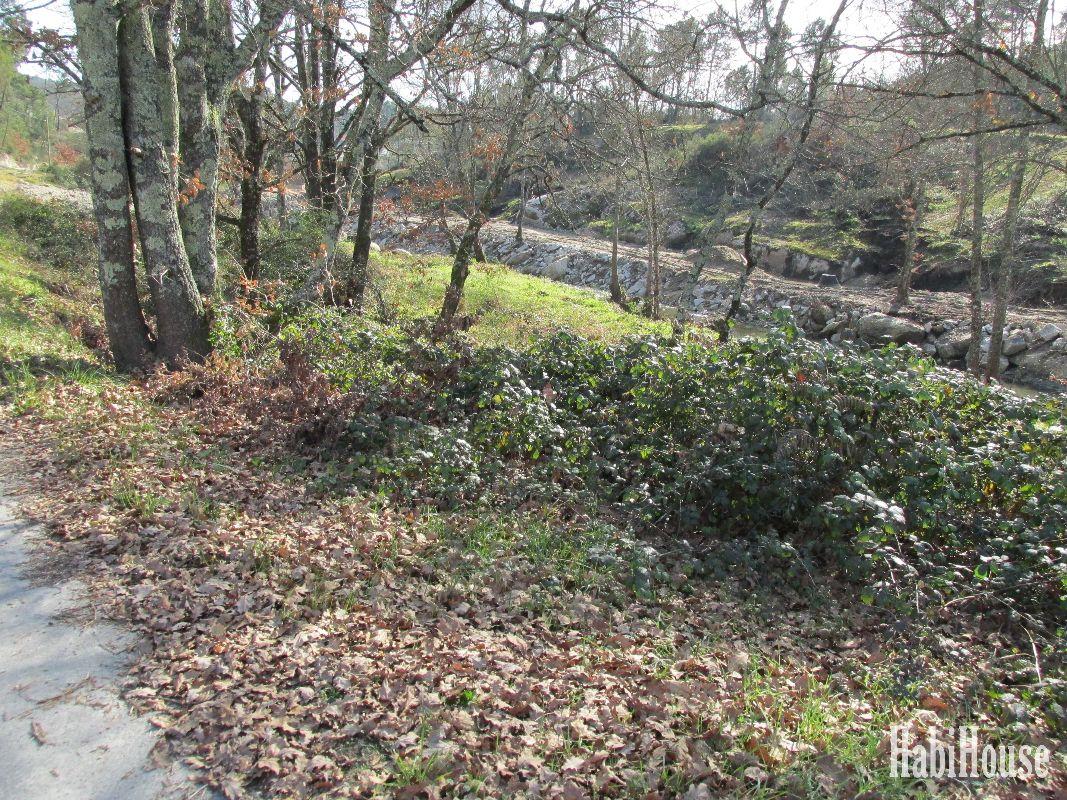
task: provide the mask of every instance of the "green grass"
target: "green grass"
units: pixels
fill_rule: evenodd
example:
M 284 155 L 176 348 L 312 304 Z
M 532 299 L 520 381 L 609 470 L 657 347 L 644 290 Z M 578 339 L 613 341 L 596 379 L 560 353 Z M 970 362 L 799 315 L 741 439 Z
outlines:
M 791 220 L 777 223 L 769 220 L 755 237 L 756 243 L 766 245 L 772 248 L 782 248 L 814 258 L 823 259 L 832 263 L 839 262 L 856 254 L 868 251 L 870 247 L 852 231 L 844 230 L 831 219 L 817 217 L 813 219 Z M 739 237 L 748 225 L 748 213 L 738 212 L 726 218 L 726 229 Z
M 668 333 L 669 325 L 624 312 L 591 291 L 568 286 L 543 278 L 524 275 L 499 265 L 474 264 L 466 284 L 462 313 L 473 317 L 470 334 L 482 344 L 523 347 L 549 332 L 565 330 L 590 338 L 605 341 L 616 341 L 628 335 L 655 332 Z M 439 309 L 448 280 L 450 260 L 438 257 L 408 257 L 383 252 L 372 259 L 372 276 L 378 283 L 388 304 L 403 318 L 418 318 L 435 314 Z
M 943 259 L 963 257 L 969 252 L 969 242 L 956 234 L 954 230 L 958 212 L 958 197 L 956 192 L 948 188 L 935 186 L 928 189 L 929 206 L 923 220 L 922 231 L 931 243 L 930 250 Z M 1050 167 L 1037 178 L 1031 166 L 1026 179 L 1023 212 L 1043 206 L 1064 193 L 1063 171 Z M 1012 165 L 1009 158 L 997 160 L 986 177 L 989 183 L 984 208 L 988 223 L 997 223 L 1006 211 Z M 1036 158 L 1062 166 L 1067 163 L 1067 136 L 1051 134 L 1033 136 L 1031 151 Z M 999 236 L 985 236 L 984 249 L 992 255 L 999 245 Z M 970 225 L 972 210 L 968 204 L 964 217 L 965 224 Z
M 97 385 L 111 379 L 96 354 L 77 335 L 101 324 L 93 278 L 77 271 L 56 269 L 33 260 L 28 254 L 28 247 L 8 233 L 0 233 L 0 401 L 9 403 L 16 414 L 37 406 L 44 386 L 50 381 L 65 380 L 87 385 Z
M 85 361 L 87 365 L 96 362 L 93 353 L 70 332 L 80 323 L 99 324 L 99 315 L 95 308 L 93 290 L 86 276 L 66 271 L 55 270 L 28 258 L 25 247 L 9 235 L 0 233 L 0 363 L 7 367 L 42 361 Z

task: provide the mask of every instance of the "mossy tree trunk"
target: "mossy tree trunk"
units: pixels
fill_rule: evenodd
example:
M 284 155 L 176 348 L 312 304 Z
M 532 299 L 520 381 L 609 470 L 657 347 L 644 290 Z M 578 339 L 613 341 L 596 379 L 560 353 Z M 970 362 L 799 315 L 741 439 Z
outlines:
M 510 122 L 489 181 L 483 190 L 478 205 L 468 218 L 465 230 L 459 241 L 453 261 L 450 277 L 436 327 L 438 332 L 450 329 L 461 304 L 471 261 L 477 256 L 484 261 L 478 242 L 479 234 L 488 217 L 490 211 L 510 175 L 523 140 L 528 118 L 533 112 L 533 99 L 542 82 L 557 60 L 558 52 L 549 48 L 542 56 L 535 70 L 526 69 L 523 73 L 520 93 L 515 99 Z M 535 55 L 537 47 L 528 51 L 525 63 L 527 67 Z M 551 30 L 546 35 L 546 40 L 554 40 L 557 34 Z
M 985 188 L 984 140 L 982 134 L 974 133 L 972 144 L 972 209 L 971 260 L 968 283 L 969 293 L 970 321 L 969 327 L 971 339 L 966 358 L 967 370 L 973 374 L 978 375 L 980 360 L 980 349 L 984 316 L 981 292 L 983 280 L 983 251 Z M 984 94 L 982 58 L 981 51 L 977 51 L 973 68 L 973 86 L 976 99 Z M 974 0 L 974 32 L 976 41 L 981 41 L 984 29 L 982 0 Z M 981 130 L 985 123 L 985 116 L 980 102 L 976 100 L 974 104 L 973 123 L 975 131 Z
M 174 52 L 176 4 L 165 0 L 152 6 L 124 6 L 100 0 L 77 0 L 75 7 L 78 47 L 82 63 L 94 200 L 101 254 L 101 282 L 106 323 L 118 366 L 124 370 L 145 364 L 152 347 L 137 299 L 129 207 L 132 201 L 156 327 L 154 352 L 172 367 L 204 356 L 208 350 L 208 316 L 203 297 L 214 289 L 215 271 L 214 199 L 217 192 L 222 103 L 232 86 L 283 17 L 286 6 L 274 3 L 266 5 L 254 30 L 235 48 L 228 8 L 216 0 L 191 0 L 182 9 L 178 52 Z
M 116 367 L 122 372 L 145 368 L 151 359 L 153 346 L 138 298 L 133 251 L 133 232 L 130 214 L 130 184 L 126 158 L 119 72 L 118 15 L 114 6 L 104 0 L 79 0 L 72 5 L 78 32 L 77 45 L 83 72 L 83 94 L 91 171 L 91 184 L 99 254 L 98 269 L 106 329 Z
M 266 76 L 266 52 L 261 50 L 254 63 L 252 85 L 247 94 L 235 94 L 236 111 L 241 123 L 233 145 L 242 158 L 241 203 L 239 226 L 241 268 L 247 280 L 258 280 L 261 260 L 260 237 L 260 225 L 262 217 L 262 202 L 264 191 L 264 171 L 268 139 L 264 128 L 263 111 L 263 98 Z
M 183 242 L 175 191 L 176 154 L 167 150 L 169 126 L 166 111 L 176 105 L 171 75 L 157 54 L 150 17 L 144 9 L 135 9 L 127 13 L 120 27 L 123 90 L 133 167 L 133 186 L 138 233 L 157 325 L 158 353 L 168 364 L 176 364 L 187 358 L 199 358 L 208 351 L 207 319 L 203 302 L 196 285 Z
M 915 266 L 915 261 L 919 229 L 922 223 L 925 201 L 925 182 L 912 176 L 907 183 L 905 205 L 905 245 L 901 265 L 899 270 L 894 305 L 902 306 L 909 303 L 912 272 Z
M 353 242 L 353 252 L 349 284 L 349 298 L 353 307 L 357 312 L 362 310 L 368 277 L 369 259 L 372 241 L 372 227 L 377 175 L 378 148 L 370 148 L 364 156 L 361 178 L 361 190 L 356 229 Z
M 621 192 L 621 168 L 616 172 L 613 211 L 612 247 L 610 261 L 610 273 L 609 290 L 612 300 L 623 309 L 629 310 L 629 303 L 620 281 L 618 264 L 619 258 L 619 249 L 622 201 Z
M 985 374 L 986 381 L 1000 376 L 1000 361 L 1003 348 L 1003 331 L 1007 315 L 1007 309 L 1014 273 L 1015 242 L 1022 201 L 1023 185 L 1030 158 L 1030 128 L 1023 128 L 1016 136 L 1014 162 L 1009 188 L 1008 199 L 1002 226 L 1000 243 L 991 278 L 994 291 L 994 302 L 991 338 Z M 1036 11 L 1032 41 L 1028 49 L 1031 53 L 1039 53 L 1043 44 L 1048 5 L 1048 0 L 1041 0 Z

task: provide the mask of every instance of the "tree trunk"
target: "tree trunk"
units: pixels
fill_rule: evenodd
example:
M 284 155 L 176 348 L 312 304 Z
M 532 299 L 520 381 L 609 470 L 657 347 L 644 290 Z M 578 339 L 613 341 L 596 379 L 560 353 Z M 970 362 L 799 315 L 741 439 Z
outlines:
M 533 96 L 555 58 L 555 54 L 545 54 L 534 73 L 526 73 L 523 78 L 523 88 L 505 138 L 505 143 L 489 183 L 484 190 L 479 204 L 469 219 L 454 256 L 449 285 L 446 291 L 436 327 L 438 334 L 451 327 L 462 300 L 465 283 L 468 276 L 470 263 L 475 253 L 481 228 L 484 224 L 493 205 L 511 171 Z
M 275 189 L 277 208 L 276 215 L 279 229 L 285 230 L 288 224 L 287 203 L 286 157 L 287 147 L 283 144 L 279 144 L 276 148 L 274 154 L 274 173 L 272 177 Z M 272 73 L 276 102 L 282 98 L 283 94 L 282 74 L 279 69 L 272 69 Z M 276 48 L 277 58 L 281 58 L 280 46 Z
M 745 288 L 756 266 L 756 261 L 753 248 L 755 232 L 760 223 L 763 209 L 770 200 L 769 193 L 764 195 L 768 202 L 759 204 L 750 212 L 749 223 L 744 233 L 743 244 L 743 254 L 745 261 L 745 266 L 738 280 L 729 306 L 725 315 L 716 325 L 719 341 L 723 342 L 728 341 L 730 326 L 740 308 Z M 780 175 L 779 186 L 784 183 L 785 177 Z M 794 158 L 790 163 L 795 165 L 796 161 Z
M 111 3 L 100 0 L 79 0 L 73 4 L 78 50 L 83 72 L 83 94 L 91 171 L 92 198 L 97 231 L 98 269 L 105 325 L 116 368 L 124 372 L 146 367 L 151 359 L 152 344 L 137 295 L 130 210 L 130 186 L 123 129 L 117 29 L 118 20 Z
M 908 304 L 910 291 L 911 278 L 915 260 L 918 231 L 921 225 L 925 199 L 925 182 L 912 177 L 909 181 L 907 191 L 906 232 L 904 253 L 899 273 L 894 302 L 894 306 L 902 306 Z
M 367 283 L 369 261 L 372 239 L 372 227 L 377 175 L 378 150 L 370 147 L 364 157 L 361 175 L 361 194 L 355 235 L 349 285 L 349 295 L 353 308 L 358 312 L 362 311 Z
M 198 359 L 208 352 L 208 320 L 184 249 L 178 217 L 177 200 L 173 192 L 174 181 L 172 156 L 166 151 L 164 107 L 171 99 L 163 100 L 170 83 L 154 56 L 152 29 L 147 12 L 136 9 L 128 14 L 121 27 L 125 100 L 131 137 L 130 143 L 133 156 L 133 185 L 138 232 L 157 324 L 158 354 L 171 366 L 177 365 L 186 359 Z
M 445 294 L 437 325 L 438 333 L 450 327 L 462 301 L 465 282 L 469 274 L 470 262 L 474 260 L 480 231 L 488 217 L 488 213 L 503 187 L 511 167 L 511 160 L 514 156 L 514 148 L 522 120 L 517 120 L 512 123 L 508 138 L 508 144 L 497 165 L 492 178 L 484 191 L 475 213 L 470 216 L 463 234 L 457 246 L 450 277 L 450 282 Z
M 628 302 L 620 282 L 618 264 L 621 216 L 621 202 L 620 198 L 621 188 L 621 176 L 617 171 L 615 186 L 613 231 L 612 236 L 612 247 L 610 263 L 610 278 L 609 289 L 612 300 L 622 308 L 628 310 Z
M 977 376 L 979 369 L 981 337 L 983 325 L 982 285 L 985 184 L 984 146 L 982 134 L 973 135 L 972 150 L 973 173 L 972 202 L 971 264 L 969 277 L 970 311 L 970 330 L 971 340 L 966 359 L 967 370 Z M 973 121 L 975 130 L 981 129 L 984 121 L 979 99 L 984 89 L 980 50 L 973 68 L 973 83 L 975 95 Z M 974 0 L 974 23 L 976 39 L 980 41 L 984 30 L 982 0 Z
M 523 242 L 523 229 L 525 213 L 526 197 L 527 190 L 525 177 L 520 184 L 520 203 L 516 223 L 516 232 L 515 241 L 520 244 Z
M 260 226 L 262 217 L 263 171 L 267 140 L 263 127 L 263 94 L 265 90 L 266 70 L 265 52 L 261 52 L 254 62 L 253 73 L 253 84 L 248 98 L 241 98 L 238 111 L 242 126 L 242 161 L 240 239 L 240 247 L 242 270 L 247 280 L 258 280 L 261 260 L 260 243 Z
M 1029 159 L 1029 146 L 1030 128 L 1024 128 L 1019 132 L 1016 144 L 1015 161 L 1011 179 L 999 250 L 994 266 L 995 271 L 992 277 L 994 289 L 994 305 L 990 346 L 985 376 L 987 381 L 1000 376 L 1000 361 L 1003 348 L 1003 332 L 1014 271 L 1015 239 L 1021 204 L 1022 190 Z M 1031 52 L 1039 52 L 1044 40 L 1045 23 L 1049 0 L 1041 0 L 1036 11 L 1033 37 L 1030 48 Z
M 1018 135 L 1014 166 L 1011 180 L 998 253 L 993 263 L 993 271 L 990 277 L 994 290 L 994 302 L 991 337 L 985 375 L 986 381 L 1000 376 L 1000 360 L 1003 348 L 1003 332 L 1014 269 L 1015 239 L 1020 207 L 1022 190 L 1029 156 L 1029 129 L 1023 129 Z
M 810 135 L 817 112 L 818 91 L 823 75 L 823 64 L 826 54 L 846 5 L 846 0 L 841 0 L 828 26 L 823 30 L 815 55 L 807 86 L 805 102 L 805 115 L 790 157 L 782 168 L 773 184 L 764 192 L 751 212 L 744 237 L 744 255 L 746 263 L 738 282 L 727 312 L 716 326 L 720 341 L 726 341 L 729 335 L 730 324 L 740 307 L 744 289 L 756 265 L 753 249 L 754 233 L 761 220 L 763 212 L 785 183 L 798 163 L 802 149 Z M 768 44 L 768 64 L 777 60 L 773 53 L 778 49 L 786 5 L 780 3 L 772 39 Z M 759 85 L 766 85 L 772 76 L 761 69 L 757 79 Z
M 968 178 L 966 169 L 961 168 L 959 177 L 958 198 L 955 221 L 953 227 L 953 234 L 958 235 L 963 231 L 968 201 L 968 188 L 969 190 Z
M 659 315 L 660 275 L 659 248 L 660 224 L 658 207 L 653 200 L 648 228 L 649 232 L 648 251 L 648 273 L 645 290 L 645 305 L 644 313 L 655 320 Z
M 184 247 L 198 289 L 203 298 L 214 294 L 217 277 L 217 246 L 215 210 L 224 108 L 211 91 L 210 83 L 217 78 L 214 72 L 219 69 L 211 52 L 214 36 L 212 15 L 220 13 L 209 0 L 193 0 L 184 10 L 184 21 L 176 63 L 181 157 L 178 188 L 180 197 L 179 216 Z

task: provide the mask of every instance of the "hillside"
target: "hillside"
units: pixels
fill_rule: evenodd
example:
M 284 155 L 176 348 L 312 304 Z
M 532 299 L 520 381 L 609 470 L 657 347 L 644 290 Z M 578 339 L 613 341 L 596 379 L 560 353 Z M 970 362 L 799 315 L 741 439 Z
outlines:
M 813 154 L 770 207 L 756 238 L 765 255 L 761 267 L 811 281 L 816 275 L 792 272 L 790 263 L 795 255 L 823 261 L 826 272 L 836 273 L 847 287 L 892 288 L 901 262 L 904 232 L 900 188 L 885 184 L 885 176 L 849 181 L 828 176 L 819 153 Z M 724 233 L 711 242 L 725 185 L 725 165 L 734 135 L 728 127 L 713 123 L 661 126 L 658 130 L 670 166 L 665 168 L 661 199 L 664 212 L 665 245 L 674 250 L 705 248 L 717 242 L 737 245 L 748 219 L 745 211 L 731 211 L 725 218 Z M 1067 304 L 1067 156 L 1064 134 L 1048 133 L 1035 137 L 1034 166 L 1023 190 L 1023 218 L 1019 226 L 1014 301 L 1039 307 Z M 969 264 L 969 206 L 964 204 L 963 226 L 959 226 L 959 187 L 950 183 L 951 172 L 934 172 L 927 186 L 919 234 L 918 261 L 913 280 L 915 288 L 937 291 L 964 291 Z M 573 171 L 556 179 L 553 191 L 529 201 L 527 215 L 530 220 L 556 229 L 609 239 L 614 225 L 610 185 L 596 172 Z M 990 173 L 985 211 L 992 234 L 985 237 L 985 253 L 993 260 L 1007 200 L 1010 171 L 1000 165 Z M 621 235 L 624 241 L 641 244 L 647 239 L 639 199 L 625 193 Z M 505 218 L 514 218 L 519 206 L 514 199 L 505 210 Z M 742 207 L 754 199 L 742 195 L 733 201 Z

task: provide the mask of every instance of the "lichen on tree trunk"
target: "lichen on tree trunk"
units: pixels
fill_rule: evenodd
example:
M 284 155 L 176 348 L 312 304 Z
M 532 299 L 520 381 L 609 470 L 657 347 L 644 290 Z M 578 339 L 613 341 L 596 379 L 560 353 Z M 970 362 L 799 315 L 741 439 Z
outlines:
M 116 368 L 123 372 L 144 368 L 151 358 L 152 344 L 137 294 L 130 209 L 130 191 L 122 117 L 117 29 L 118 17 L 110 3 L 99 0 L 80 0 L 72 5 L 77 28 L 77 45 L 83 71 L 83 94 L 91 171 L 91 185 L 99 255 L 98 268 L 106 328 Z

